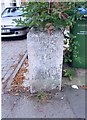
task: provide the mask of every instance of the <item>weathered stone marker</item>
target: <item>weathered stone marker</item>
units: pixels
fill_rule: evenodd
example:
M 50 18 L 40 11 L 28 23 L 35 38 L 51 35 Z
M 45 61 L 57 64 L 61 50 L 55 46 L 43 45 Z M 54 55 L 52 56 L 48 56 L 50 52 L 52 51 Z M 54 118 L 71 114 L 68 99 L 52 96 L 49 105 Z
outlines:
M 48 91 L 49 90 L 56 89 L 54 88 L 59 87 L 59 90 L 61 90 L 62 74 L 62 70 L 63 54 L 63 40 L 64 38 L 62 32 L 60 30 L 54 31 L 52 35 L 50 37 L 47 32 L 35 31 L 34 32 L 34 28 L 33 30 L 32 28 L 28 34 L 27 42 L 28 54 L 29 70 L 29 77 L 31 92 L 34 92 L 44 90 Z

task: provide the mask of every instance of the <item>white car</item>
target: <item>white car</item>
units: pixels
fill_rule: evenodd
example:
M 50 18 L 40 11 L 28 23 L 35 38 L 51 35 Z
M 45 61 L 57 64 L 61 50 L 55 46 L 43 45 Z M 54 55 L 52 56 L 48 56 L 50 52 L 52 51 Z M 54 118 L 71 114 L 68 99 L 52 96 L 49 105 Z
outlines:
M 26 38 L 27 36 L 27 34 L 29 30 L 29 28 L 24 26 L 18 27 L 16 26 L 16 22 L 12 20 L 15 19 L 21 19 L 19 18 L 23 19 L 22 14 L 23 14 L 22 9 L 22 7 L 9 7 L 7 8 L 2 12 L 1 17 L 1 38 L 5 38 L 9 37 L 7 38 L 14 37 L 20 38 L 22 35 L 22 38 Z

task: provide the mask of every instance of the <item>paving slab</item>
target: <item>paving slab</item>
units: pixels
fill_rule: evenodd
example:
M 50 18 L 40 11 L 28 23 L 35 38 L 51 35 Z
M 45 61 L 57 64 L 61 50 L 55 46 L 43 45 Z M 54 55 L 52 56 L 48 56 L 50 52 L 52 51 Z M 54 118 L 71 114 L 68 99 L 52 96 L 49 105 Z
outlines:
M 68 118 L 80 118 L 85 119 L 85 106 L 87 103 L 85 100 L 85 90 L 81 88 L 77 89 L 74 89 L 70 86 L 65 85 L 64 88 L 63 92 L 57 92 L 57 94 L 56 95 L 54 90 L 54 96 L 50 99 L 44 102 L 38 102 L 38 99 L 35 97 L 31 97 L 31 94 L 24 95 L 23 92 L 21 96 L 14 96 L 10 94 L 11 95 L 5 94 L 3 94 L 3 98 L 4 102 L 2 102 L 2 117 L 5 118 Z M 15 102 L 15 106 L 14 104 Z M 87 94 L 87 91 L 86 92 Z
M 9 111 L 9 113 L 7 117 L 8 118 L 75 118 L 75 116 L 72 110 L 69 105 L 69 104 L 66 99 L 66 98 L 62 92 L 57 96 L 52 98 L 52 99 L 42 103 L 37 101 L 37 99 L 30 97 L 29 98 L 25 96 L 24 97 L 20 97 L 20 98 L 15 105 L 12 111 Z M 5 107 L 4 109 L 5 105 L 3 108 L 5 114 L 6 110 Z M 61 96 L 65 97 L 63 98 L 65 99 L 61 100 Z M 3 118 L 5 115 L 4 113 Z
M 1 72 L 2 82 L 3 84 L 7 81 L 5 80 L 9 80 L 8 79 L 13 72 L 15 68 L 14 67 L 18 64 L 22 57 L 23 54 L 24 56 L 26 49 L 27 51 L 27 40 L 25 39 L 26 40 L 21 40 L 17 41 L 19 40 L 15 41 L 2 41 L 1 44 L 2 49 L 1 50 L 1 56 L 2 56 L 1 60 L 1 64 L 2 74 Z
M 65 93 L 67 97 L 67 101 L 68 101 L 71 107 L 71 108 L 76 116 L 76 118 L 85 118 L 85 109 L 86 111 L 85 107 L 86 103 L 85 98 L 85 92 L 86 92 L 87 92 L 87 91 L 86 91 L 85 90 L 80 88 L 78 89 L 74 89 L 70 86 L 66 86 L 65 89 Z
M 2 109 L 1 114 L 2 112 L 1 116 L 2 115 L 1 117 L 3 118 L 7 118 L 10 112 L 11 112 L 15 105 L 15 102 L 17 105 L 17 101 L 19 98 L 19 96 L 11 96 L 7 94 L 3 94 L 2 97 L 2 104 L 1 102 Z

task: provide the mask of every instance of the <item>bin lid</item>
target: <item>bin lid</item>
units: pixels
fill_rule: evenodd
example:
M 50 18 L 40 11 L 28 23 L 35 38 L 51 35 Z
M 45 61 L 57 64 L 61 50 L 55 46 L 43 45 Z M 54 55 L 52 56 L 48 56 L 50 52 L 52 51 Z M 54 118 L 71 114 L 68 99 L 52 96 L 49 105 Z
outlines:
M 83 15 L 87 14 L 87 8 L 85 8 L 79 7 L 78 9 L 80 13 L 81 14 L 85 14 Z

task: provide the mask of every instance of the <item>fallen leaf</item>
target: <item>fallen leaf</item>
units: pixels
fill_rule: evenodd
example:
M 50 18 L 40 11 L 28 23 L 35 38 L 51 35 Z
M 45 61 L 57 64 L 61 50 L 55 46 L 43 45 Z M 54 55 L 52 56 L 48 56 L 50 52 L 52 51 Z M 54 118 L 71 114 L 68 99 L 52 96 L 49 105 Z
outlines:
M 25 59 L 24 62 L 24 64 L 28 64 L 28 59 Z
M 28 64 L 28 60 L 26 59 L 25 59 L 22 66 L 14 79 L 14 80 L 11 86 L 10 91 L 16 94 L 14 95 L 17 96 L 18 96 L 20 92 L 30 91 L 29 90 L 29 88 L 28 88 L 24 86 L 23 87 L 23 83 L 25 79 L 25 72 L 27 75 L 28 71 L 28 67 L 27 69 Z M 20 56 L 22 56 L 21 54 Z
M 19 93 L 16 93 L 15 96 L 19 96 Z
M 14 70 L 16 68 L 18 64 L 17 63 L 11 66 Z
M 87 89 L 87 86 L 84 85 L 79 87 L 82 87 L 80 88 Z

